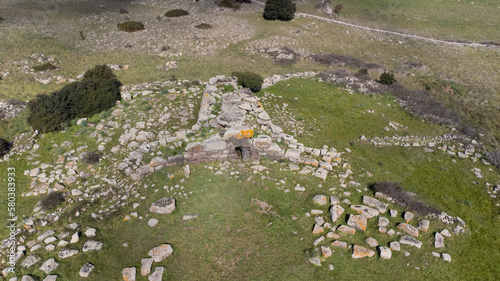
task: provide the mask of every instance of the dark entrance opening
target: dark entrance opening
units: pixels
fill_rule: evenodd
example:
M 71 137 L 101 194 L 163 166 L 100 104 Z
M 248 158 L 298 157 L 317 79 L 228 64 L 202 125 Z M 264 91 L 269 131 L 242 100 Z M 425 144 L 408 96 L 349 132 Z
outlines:
M 235 150 L 236 154 L 239 159 L 243 159 L 243 151 L 241 147 L 236 147 Z

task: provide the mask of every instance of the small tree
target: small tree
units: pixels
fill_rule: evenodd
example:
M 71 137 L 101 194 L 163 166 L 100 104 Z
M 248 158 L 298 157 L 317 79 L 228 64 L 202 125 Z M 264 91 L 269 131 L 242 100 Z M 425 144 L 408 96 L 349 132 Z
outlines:
M 261 89 L 263 82 L 263 78 L 259 75 L 255 73 L 249 72 L 233 72 L 232 75 L 238 78 L 238 84 L 246 88 L 251 88 L 249 89 L 253 92 L 257 92 Z
M 393 73 L 383 72 L 380 76 L 379 82 L 386 85 L 392 85 L 396 80 Z
M 263 16 L 265 20 L 276 20 L 287 21 L 292 20 L 295 16 L 296 8 L 295 4 L 290 0 L 267 0 L 265 4 Z
M 0 138 L 0 157 L 1 157 L 8 153 L 10 146 L 9 142 L 2 138 Z

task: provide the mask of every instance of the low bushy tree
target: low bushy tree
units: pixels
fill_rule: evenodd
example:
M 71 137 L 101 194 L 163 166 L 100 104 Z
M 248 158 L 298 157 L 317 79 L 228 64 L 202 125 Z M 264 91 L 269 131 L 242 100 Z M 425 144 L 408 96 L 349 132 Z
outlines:
M 296 7 L 295 3 L 290 0 L 267 0 L 265 4 L 263 16 L 265 20 L 276 20 L 287 21 L 291 20 L 295 17 Z
M 386 85 L 392 85 L 396 80 L 393 73 L 383 72 L 380 76 L 379 82 Z
M 10 146 L 9 142 L 2 138 L 0 138 L 0 157 L 1 157 L 8 153 Z
M 263 78 L 259 75 L 255 73 L 249 72 L 233 72 L 232 75 L 238 78 L 238 84 L 242 86 L 242 87 L 249 88 L 252 92 L 256 92 L 260 91 L 261 88 L 263 83 Z
M 75 118 L 90 117 L 95 114 L 108 109 L 114 106 L 117 100 L 121 99 L 120 90 L 121 82 L 117 80 L 111 69 L 104 65 L 99 65 L 85 73 L 82 80 L 68 85 L 59 90 L 54 92 L 49 95 L 38 95 L 28 103 L 28 108 L 30 112 L 27 120 L 29 125 L 34 129 L 43 132 L 51 132 L 61 130 L 70 120 Z

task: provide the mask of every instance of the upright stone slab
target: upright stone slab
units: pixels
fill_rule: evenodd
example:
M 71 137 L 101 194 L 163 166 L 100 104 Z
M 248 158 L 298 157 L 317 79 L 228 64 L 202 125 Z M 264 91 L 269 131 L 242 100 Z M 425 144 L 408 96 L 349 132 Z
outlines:
M 127 268 L 123 269 L 122 273 L 123 281 L 136 281 L 136 268 L 134 267 L 129 267 L 131 268 Z

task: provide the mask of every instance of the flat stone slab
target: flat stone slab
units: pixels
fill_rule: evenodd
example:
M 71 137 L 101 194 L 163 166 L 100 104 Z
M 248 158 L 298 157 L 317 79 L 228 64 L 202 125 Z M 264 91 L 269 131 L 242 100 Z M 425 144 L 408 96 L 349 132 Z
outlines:
M 392 255 L 392 252 L 390 248 L 383 246 L 379 246 L 378 248 L 380 256 L 380 258 L 385 259 L 391 259 Z
M 136 281 L 136 268 L 134 267 L 129 267 L 131 268 L 127 268 L 123 269 L 122 274 L 123 281 Z
M 430 221 L 428 220 L 422 220 L 418 222 L 418 229 L 421 231 L 427 232 L 429 228 L 430 224 Z
M 333 222 L 336 222 L 338 220 L 345 210 L 344 208 L 339 205 L 333 205 L 330 209 L 330 215 Z
M 374 256 L 375 252 L 374 251 L 358 245 L 354 245 L 353 248 L 353 253 L 351 257 L 354 259 L 357 259 L 366 257 L 370 257 Z
M 317 195 L 313 197 L 313 202 L 318 205 L 322 206 L 327 204 L 327 196 L 325 195 Z
M 342 225 L 338 227 L 337 230 L 338 231 L 348 234 L 354 235 L 356 231 L 356 229 L 352 227 L 344 225 Z
M 348 247 L 348 244 L 346 243 L 347 242 L 341 241 L 335 240 L 337 241 L 333 241 L 331 244 L 331 246 L 338 247 L 345 249 L 349 248 Z
M 59 264 L 57 262 L 56 263 L 54 258 L 53 258 L 44 262 L 39 269 L 47 274 L 48 274 L 57 268 Z
M 103 245 L 103 243 L 98 241 L 90 240 L 85 243 L 82 250 L 83 252 L 94 251 L 99 251 L 102 249 Z
M 422 242 L 410 236 L 405 235 L 403 236 L 402 236 L 399 242 L 401 244 L 403 244 L 413 246 L 419 248 L 421 248 L 422 244 Z
M 25 258 L 25 259 L 21 264 L 22 267 L 28 268 L 37 263 L 41 261 L 42 259 L 37 255 L 30 255 Z
M 172 246 L 169 244 L 163 244 L 161 245 L 156 247 L 152 249 L 148 252 L 148 255 L 152 257 L 155 263 L 156 262 L 160 262 L 164 260 L 169 256 L 172 254 L 173 250 Z
M 350 226 L 355 228 L 359 230 L 366 231 L 367 222 L 367 218 L 365 216 L 361 215 L 350 215 L 347 224 Z
M 151 212 L 161 214 L 168 214 L 172 213 L 175 209 L 175 199 L 170 197 L 165 197 L 158 200 L 151 205 L 150 210 Z
M 151 271 L 151 269 L 153 262 L 153 258 L 143 258 L 141 261 L 141 275 L 144 276 L 148 275 Z
M 419 235 L 419 230 L 413 226 L 410 225 L 406 223 L 400 223 L 399 225 L 398 223 L 398 228 L 404 231 L 414 237 L 418 237 Z
M 94 268 L 94 265 L 90 263 L 87 263 L 83 265 L 79 272 L 79 276 L 86 278 L 89 277 L 89 276 L 91 272 Z
M 59 252 L 58 257 L 63 259 L 66 258 L 76 255 L 78 252 L 79 254 L 79 250 L 75 249 L 70 249 L 64 248 L 66 249 L 63 249 Z
M 363 204 L 367 205 L 367 206 L 375 208 L 381 213 L 385 213 L 387 210 L 388 204 L 380 201 L 374 198 L 367 196 L 363 196 Z
M 156 267 L 154 270 L 154 271 L 148 278 L 149 281 L 162 281 L 163 274 L 164 270 L 164 267 Z
M 355 211 L 364 216 L 367 218 L 371 218 L 379 215 L 379 211 L 376 210 L 376 209 L 363 205 L 351 205 L 350 208 Z
M 435 239 L 434 246 L 436 248 L 443 248 L 445 247 L 444 242 L 444 238 L 440 233 L 436 233 L 435 235 Z

